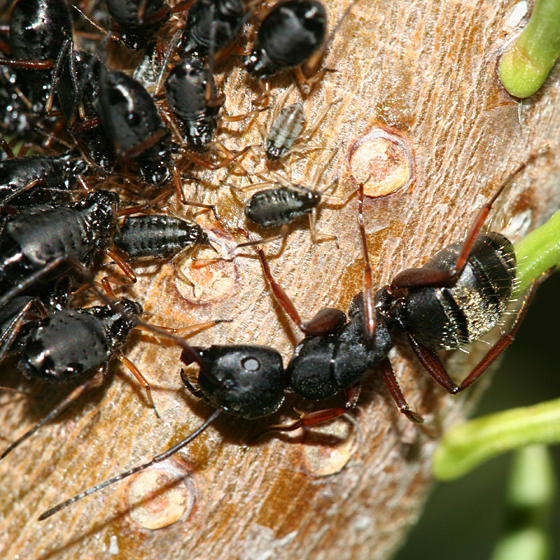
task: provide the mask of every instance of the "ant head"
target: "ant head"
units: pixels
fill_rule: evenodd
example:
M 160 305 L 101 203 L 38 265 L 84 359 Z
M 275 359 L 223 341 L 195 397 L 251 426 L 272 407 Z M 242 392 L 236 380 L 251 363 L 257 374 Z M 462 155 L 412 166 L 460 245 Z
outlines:
M 212 346 L 206 349 L 194 348 L 199 354 L 203 365 L 198 376 L 198 384 L 205 399 L 216 407 L 222 408 L 233 415 L 248 419 L 258 418 L 272 414 L 280 407 L 284 400 L 284 371 L 280 354 L 272 348 L 246 345 Z M 192 362 L 191 358 L 183 353 L 182 360 L 187 365 Z

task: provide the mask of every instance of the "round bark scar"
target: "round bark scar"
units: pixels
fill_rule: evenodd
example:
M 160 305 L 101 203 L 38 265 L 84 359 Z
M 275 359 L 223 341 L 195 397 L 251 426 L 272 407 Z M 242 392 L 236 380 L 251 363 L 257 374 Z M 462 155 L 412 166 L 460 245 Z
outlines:
M 319 477 L 328 476 L 338 473 L 344 469 L 359 446 L 361 431 L 355 420 L 349 421 L 341 418 L 324 426 L 313 426 L 313 435 L 309 431 L 304 440 L 303 458 L 306 471 L 311 475 Z
M 183 298 L 194 304 L 207 304 L 221 301 L 233 295 L 235 291 L 237 272 L 235 262 L 224 260 L 220 260 L 218 255 L 211 249 L 203 249 L 198 252 L 196 260 L 189 259 L 176 269 L 177 273 L 175 283 L 177 289 Z
M 413 150 L 407 138 L 397 131 L 383 126 L 376 126 L 368 131 L 351 145 L 348 154 L 348 168 L 355 181 L 359 184 L 363 182 L 365 195 L 372 198 L 387 196 L 400 189 L 406 188 L 413 180 L 415 171 Z
M 152 467 L 136 476 L 127 488 L 126 501 L 129 508 L 129 515 L 135 523 L 146 529 L 154 530 L 163 528 L 189 516 L 193 508 L 195 500 L 195 492 L 193 484 L 189 479 L 185 479 L 185 473 L 162 465 L 156 467 Z

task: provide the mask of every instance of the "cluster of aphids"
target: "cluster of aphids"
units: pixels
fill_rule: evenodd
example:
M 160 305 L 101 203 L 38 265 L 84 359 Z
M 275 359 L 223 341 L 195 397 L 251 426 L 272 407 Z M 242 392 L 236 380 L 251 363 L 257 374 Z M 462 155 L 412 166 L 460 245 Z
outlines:
M 0 124 L 6 138 L 31 144 L 39 155 L 14 157 L 6 142 L 6 157 L 0 164 L 1 230 L 0 237 L 0 361 L 10 350 L 19 353 L 18 367 L 26 377 L 58 382 L 85 379 L 57 408 L 4 451 L 5 455 L 89 388 L 101 382 L 110 358 L 119 357 L 149 392 L 149 385 L 131 362 L 119 353 L 132 328 L 148 326 L 141 320 L 142 306 L 127 298 L 115 298 L 107 280 L 105 305 L 79 309 L 68 305 L 69 294 L 78 282 L 93 278 L 100 255 L 108 254 L 131 280 L 135 278 L 130 263 L 144 257 L 169 258 L 186 247 L 209 242 L 198 224 L 152 211 L 174 191 L 182 201 L 183 155 L 191 165 L 205 164 L 204 148 L 213 140 L 224 98 L 216 92 L 212 72 L 215 59 L 233 48 L 241 32 L 256 21 L 251 51 L 244 58 L 245 69 L 258 80 L 295 67 L 307 79 L 316 70 L 327 39 L 327 9 L 317 0 L 285 0 L 270 6 L 238 0 L 196 0 L 171 7 L 162 0 L 114 0 L 82 2 L 76 15 L 65 0 L 19 0 L 14 4 L 1 48 Z M 317 402 L 344 391 L 346 405 L 307 414 L 294 423 L 273 429 L 288 430 L 315 425 L 338 417 L 356 405 L 361 381 L 372 368 L 380 372 L 399 410 L 415 423 L 423 418 L 409 407 L 395 378 L 388 356 L 393 346 L 393 331 L 405 332 L 419 360 L 438 383 L 454 394 L 473 383 L 511 340 L 505 334 L 460 386 L 451 381 L 436 353 L 440 348 L 455 348 L 478 338 L 497 323 L 511 294 L 516 268 L 512 243 L 497 233 L 478 235 L 483 221 L 497 195 L 485 206 L 466 240 L 439 251 L 423 268 L 403 270 L 386 286 L 374 292 L 363 221 L 363 188 L 359 188 L 358 219 L 364 262 L 364 290 L 354 298 L 347 314 L 337 309 L 323 308 L 310 322 L 303 322 L 287 294 L 273 279 L 262 249 L 257 248 L 263 271 L 276 299 L 305 335 L 286 367 L 276 349 L 252 345 L 194 347 L 159 327 L 151 329 L 175 339 L 182 348 L 182 363 L 200 366 L 196 386 L 183 374 L 185 387 L 217 409 L 192 435 L 150 461 L 86 491 L 43 514 L 42 520 L 78 499 L 167 458 L 194 439 L 223 412 L 252 420 L 276 413 L 289 392 Z M 255 194 L 247 206 L 246 215 L 264 227 L 277 227 L 311 211 L 321 200 L 320 194 L 301 187 L 284 185 Z M 134 72 L 144 83 L 124 71 L 108 68 L 105 54 L 114 40 L 133 53 L 141 51 L 145 65 L 156 61 L 153 72 Z M 294 110 L 280 113 L 287 124 L 274 126 L 267 156 L 274 159 L 291 147 L 301 130 L 301 115 Z M 81 41 L 74 19 L 82 29 L 95 26 Z M 162 29 L 169 31 L 170 40 L 162 42 Z

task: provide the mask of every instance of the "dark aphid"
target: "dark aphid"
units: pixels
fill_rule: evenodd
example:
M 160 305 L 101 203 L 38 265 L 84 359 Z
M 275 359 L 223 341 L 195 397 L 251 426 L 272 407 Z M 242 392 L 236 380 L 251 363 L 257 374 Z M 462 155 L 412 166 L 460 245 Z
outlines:
M 220 50 L 233 42 L 239 33 L 246 18 L 246 12 L 244 7 L 243 0 L 196 0 L 188 12 L 185 28 L 178 47 L 185 57 L 193 55 L 202 57 Z
M 160 186 L 168 182 L 171 177 L 170 171 L 171 159 L 169 139 L 169 132 L 162 123 L 152 97 L 139 82 L 119 71 L 101 72 L 99 97 L 96 108 L 105 133 L 113 142 L 118 155 L 124 160 L 132 160 L 137 166 L 142 179 L 148 184 Z
M 9 43 L 12 57 L 0 59 L 0 64 L 8 65 L 16 69 L 17 84 L 23 93 L 32 103 L 45 102 L 50 90 L 52 70 L 55 66 L 58 58 L 64 55 L 65 49 L 70 50 L 73 39 L 73 27 L 69 9 L 66 0 L 18 0 L 11 13 Z
M 145 48 L 151 42 L 155 41 L 157 32 L 168 19 L 171 13 L 171 11 L 165 0 L 106 0 L 107 8 L 111 16 L 116 23 L 118 28 L 118 34 L 128 48 L 136 50 Z
M 300 185 L 285 186 L 259 191 L 252 195 L 244 209 L 247 218 L 264 228 L 274 228 L 290 223 L 296 219 L 312 212 L 321 202 L 321 193 Z
M 12 298 L 41 281 L 56 278 L 68 267 L 77 263 L 88 267 L 98 252 L 106 248 L 111 242 L 115 229 L 119 197 L 114 193 L 100 190 L 90 194 L 76 204 L 55 207 L 41 206 L 27 210 L 9 218 L 5 217 L 0 238 L 0 308 Z
M 285 2 L 280 2 L 273 7 L 260 26 L 252 53 L 245 58 L 245 68 L 256 78 L 267 78 L 283 70 L 300 66 L 322 47 L 326 36 L 327 28 L 327 16 L 325 8 L 322 3 L 316 0 L 289 0 Z
M 208 244 L 208 239 L 206 234 L 198 224 L 171 216 L 163 215 L 141 215 L 127 218 L 120 227 L 114 238 L 114 243 L 117 248 L 123 251 L 132 259 L 136 259 L 148 257 L 153 258 L 170 258 L 189 248 Z
M 88 165 L 80 159 L 74 153 L 58 156 L 43 156 L 17 157 L 0 162 L 0 210 L 7 205 L 19 208 L 43 204 L 55 205 L 68 202 L 71 196 L 79 175 L 85 172 Z
M 199 58 L 185 58 L 173 67 L 165 83 L 167 101 L 179 123 L 189 148 L 196 150 L 201 150 L 210 142 L 217 128 L 217 115 L 224 100 L 217 97 L 213 78 L 211 72 Z M 208 92 L 211 92 L 211 99 L 207 99 Z
M 89 378 L 76 388 L 46 416 L 4 450 L 0 456 L 0 460 L 45 424 L 57 416 L 87 390 L 102 384 L 110 359 L 116 356 L 121 359 L 146 390 L 149 403 L 154 406 L 149 385 L 135 366 L 124 357 L 119 355 L 119 351 L 126 342 L 131 331 L 137 326 L 142 307 L 137 303 L 126 298 L 122 298 L 109 305 L 92 307 L 84 309 L 63 309 L 47 315 L 23 335 L 19 334 L 19 356 L 18 367 L 26 378 L 47 382 L 65 384 L 85 377 Z

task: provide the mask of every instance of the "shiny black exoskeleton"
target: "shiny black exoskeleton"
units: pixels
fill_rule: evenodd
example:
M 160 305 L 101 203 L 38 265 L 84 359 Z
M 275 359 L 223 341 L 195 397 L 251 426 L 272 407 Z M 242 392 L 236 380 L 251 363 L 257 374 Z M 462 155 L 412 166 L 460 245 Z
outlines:
M 37 156 L 12 158 L 0 162 L 0 210 L 7 205 L 18 208 L 42 204 L 61 204 L 69 201 L 78 176 L 87 170 L 87 164 L 73 153 L 59 156 Z
M 50 382 L 65 383 L 71 380 L 107 364 L 114 352 L 123 346 L 130 332 L 137 324 L 136 318 L 142 313 L 142 307 L 136 302 L 123 298 L 110 305 L 93 307 L 85 309 L 67 309 L 56 312 L 40 321 L 36 327 L 26 338 L 22 348 L 18 366 L 27 378 L 36 378 Z
M 245 11 L 243 0 L 196 0 L 188 12 L 185 28 L 178 47 L 186 57 L 192 55 L 203 57 L 211 52 L 216 52 L 233 42 L 239 33 L 245 19 Z
M 284 370 L 280 354 L 272 348 L 250 345 L 237 345 L 223 346 L 215 345 L 205 349 L 194 347 L 193 351 L 198 352 L 203 366 L 197 379 L 198 389 L 193 386 L 183 372 L 183 380 L 188 389 L 214 406 L 222 408 L 231 414 L 244 418 L 253 419 L 272 414 L 281 406 L 284 400 Z M 182 360 L 187 366 L 194 361 L 183 351 Z
M 300 66 L 321 48 L 325 39 L 327 28 L 327 16 L 326 11 L 322 3 L 316 0 L 289 0 L 285 2 L 280 2 L 273 7 L 260 26 L 252 53 L 245 58 L 245 68 L 256 78 L 266 78 L 286 69 Z
M 217 128 L 217 118 L 221 105 L 221 101 L 214 103 L 217 98 L 213 77 L 209 70 L 200 59 L 195 57 L 184 59 L 173 67 L 165 83 L 167 101 L 179 123 L 189 148 L 196 150 L 201 150 L 210 142 Z M 207 89 L 209 80 L 212 98 L 207 100 Z
M 115 230 L 117 208 L 119 199 L 115 193 L 100 190 L 90 194 L 78 203 L 58 207 L 42 206 L 27 210 L 9 218 L 5 217 L 0 234 L 0 303 L 0 307 L 12 298 L 39 281 L 54 278 L 65 270 L 64 265 L 71 266 L 74 262 L 88 267 L 96 254 L 110 244 Z
M 321 193 L 302 186 L 293 187 L 281 186 L 281 187 L 259 191 L 252 195 L 244 209 L 247 218 L 264 228 L 271 228 L 290 223 L 299 217 L 308 214 L 321 203 Z
M 146 257 L 161 258 L 169 258 L 174 256 L 186 249 L 197 245 L 199 246 L 208 244 L 208 237 L 201 227 L 196 223 L 165 215 L 144 215 L 127 218 L 114 237 L 114 245 L 123 251 L 132 259 L 137 259 Z
M 62 55 L 65 45 L 69 50 L 73 39 L 73 27 L 69 9 L 66 0 L 18 0 L 11 13 L 9 42 L 11 53 L 11 57 L 0 62 L 16 68 L 17 85 L 32 103 L 43 103 L 48 95 L 51 81 L 52 69 L 58 57 Z M 37 112 L 42 111 L 42 106 L 33 109 Z
M 107 8 L 113 19 L 117 25 L 120 37 L 128 48 L 136 50 L 144 48 L 151 42 L 154 41 L 156 33 L 160 28 L 169 18 L 171 11 L 165 0 L 106 0 Z
M 138 81 L 119 71 L 101 72 L 99 95 L 96 108 L 105 133 L 113 142 L 118 155 L 126 161 L 131 160 L 135 163 L 143 180 L 150 185 L 160 186 L 168 182 L 171 176 L 170 171 L 171 156 L 170 151 L 169 132 L 162 123 L 152 97 Z

